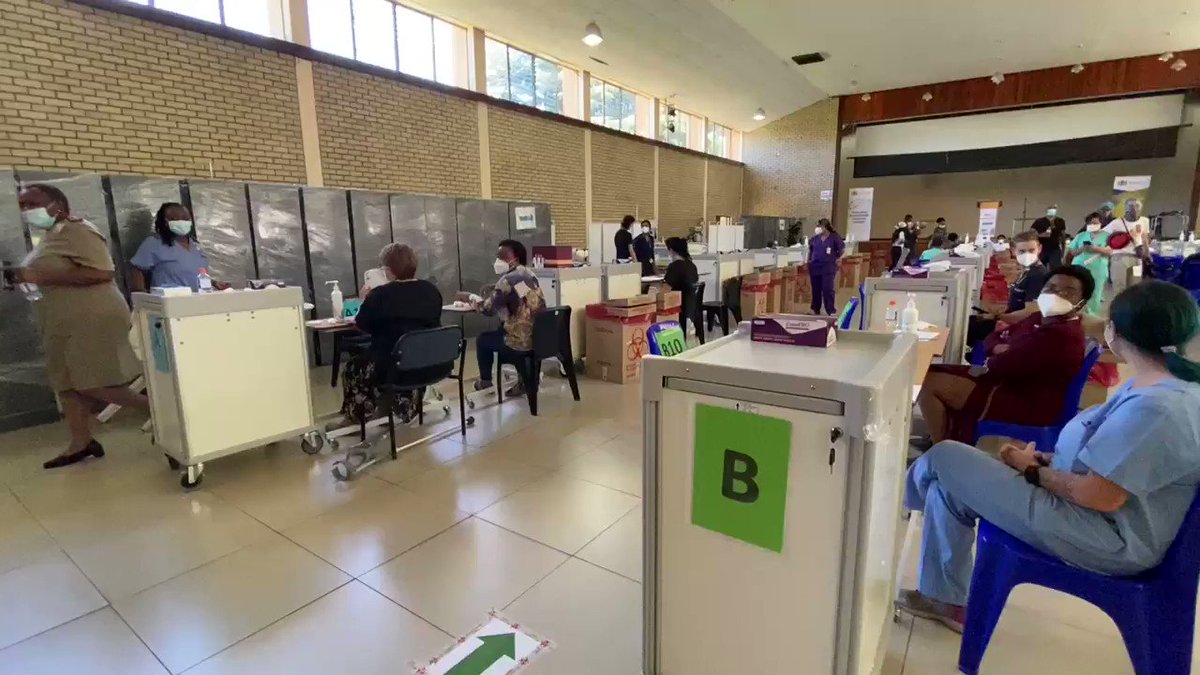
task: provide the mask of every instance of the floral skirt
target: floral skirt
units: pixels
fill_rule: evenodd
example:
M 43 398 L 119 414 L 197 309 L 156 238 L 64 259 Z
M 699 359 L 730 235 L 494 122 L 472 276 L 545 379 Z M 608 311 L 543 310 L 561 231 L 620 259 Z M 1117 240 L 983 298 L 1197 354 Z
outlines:
M 355 355 L 347 361 L 342 371 L 343 391 L 343 401 L 341 412 L 348 422 L 356 424 L 364 423 L 388 411 L 379 409 L 381 404 L 376 373 L 377 369 L 375 361 L 370 353 L 365 352 Z M 413 404 L 414 396 L 410 393 L 404 393 L 398 397 L 396 413 L 402 424 L 411 419 L 415 411 Z

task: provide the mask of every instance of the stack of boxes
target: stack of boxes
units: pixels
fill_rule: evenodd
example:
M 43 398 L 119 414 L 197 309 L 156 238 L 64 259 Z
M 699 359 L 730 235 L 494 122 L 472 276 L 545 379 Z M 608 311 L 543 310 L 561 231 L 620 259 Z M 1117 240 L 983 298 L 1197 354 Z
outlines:
M 768 313 L 768 304 L 771 293 L 771 286 L 772 276 L 770 272 L 755 272 L 742 276 L 740 304 L 743 321 L 747 321 L 757 316 Z
M 617 299 L 586 306 L 587 375 L 593 378 L 620 384 L 640 381 L 642 357 L 649 353 L 647 331 L 654 322 L 659 308 L 654 295 L 640 295 L 629 298 Z M 665 303 L 671 302 L 670 298 L 664 298 Z M 669 292 L 657 295 L 670 296 Z

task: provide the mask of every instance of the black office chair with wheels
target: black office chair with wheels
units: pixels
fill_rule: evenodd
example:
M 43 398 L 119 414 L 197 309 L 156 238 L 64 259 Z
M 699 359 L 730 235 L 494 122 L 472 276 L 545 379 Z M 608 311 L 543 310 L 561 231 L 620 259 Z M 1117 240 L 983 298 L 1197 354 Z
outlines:
M 569 305 L 543 308 L 534 318 L 532 333 L 532 349 L 528 351 L 503 350 L 497 354 L 497 368 L 496 377 L 498 402 L 503 402 L 501 367 L 505 364 L 514 365 L 526 394 L 532 415 L 537 416 L 541 365 L 546 358 L 557 358 L 569 382 L 574 400 L 579 401 L 580 397 L 571 342 L 571 317 L 572 309 Z
M 445 379 L 458 380 L 460 419 L 459 429 L 434 433 L 409 443 L 405 447 L 443 438 L 456 431 L 465 437 L 467 427 L 473 425 L 474 419 L 466 414 L 464 383 L 464 368 L 466 345 L 462 329 L 458 325 L 411 331 L 401 336 L 393 349 L 391 364 L 380 385 L 381 403 L 386 411 L 390 456 L 394 460 L 398 455 L 395 420 L 400 394 L 412 393 L 419 423 L 424 423 L 424 391 Z M 378 461 L 378 457 L 368 457 L 365 442 L 347 452 L 345 458 L 334 463 L 332 470 L 338 480 L 349 480 L 357 473 Z M 444 404 L 443 409 L 447 417 L 451 415 L 449 404 Z
M 704 326 L 705 322 L 703 313 L 704 295 L 706 282 L 699 282 L 691 285 L 682 293 L 682 299 L 680 311 L 680 324 L 686 336 L 687 322 L 691 321 L 701 345 L 707 341 Z
M 728 335 L 730 331 L 728 317 L 731 313 L 736 322 L 740 322 L 740 298 L 741 280 L 739 276 L 735 278 L 726 280 L 722 286 L 722 298 L 715 301 L 707 301 L 702 303 L 703 312 L 706 326 L 709 331 L 713 330 L 715 322 L 719 322 L 724 335 Z

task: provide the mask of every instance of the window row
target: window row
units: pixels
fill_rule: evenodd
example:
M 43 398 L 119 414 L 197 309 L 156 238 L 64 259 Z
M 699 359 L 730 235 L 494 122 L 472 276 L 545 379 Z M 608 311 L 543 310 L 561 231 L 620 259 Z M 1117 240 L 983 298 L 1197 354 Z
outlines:
M 716 124 L 705 125 L 704 119 L 663 103 L 656 122 L 653 99 L 593 76 L 587 92 L 582 91 L 580 71 L 490 38 L 485 38 L 486 94 L 550 112 L 586 119 L 600 126 L 647 137 L 657 137 L 671 144 L 727 158 L 740 159 L 740 133 Z M 310 43 L 314 49 L 452 86 L 469 88 L 468 31 L 461 26 L 387 0 L 306 0 Z M 125 0 L 131 2 L 265 36 L 286 39 L 285 0 Z M 585 92 L 589 110 L 582 110 Z
M 265 36 L 283 39 L 285 36 L 283 0 L 126 0 L 131 3 L 147 6 Z M 321 0 L 309 0 L 315 4 Z
M 395 70 L 444 84 L 466 88 L 468 81 L 467 30 L 459 26 L 386 0 L 307 0 L 310 42 L 313 48 L 391 70 Z

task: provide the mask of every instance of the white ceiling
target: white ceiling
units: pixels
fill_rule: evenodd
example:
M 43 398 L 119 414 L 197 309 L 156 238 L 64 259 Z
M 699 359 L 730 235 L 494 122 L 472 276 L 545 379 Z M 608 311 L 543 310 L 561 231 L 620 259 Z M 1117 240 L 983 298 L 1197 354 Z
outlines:
M 556 58 L 649 95 L 671 100 L 680 108 L 744 131 L 760 125 L 750 118 L 756 108 L 763 107 L 771 121 L 829 95 L 878 90 L 1040 68 L 1200 47 L 1200 3 L 1195 0 L 1142 0 L 1132 5 L 1126 0 L 842 0 L 580 0 L 421 0 L 420 5 L 429 11 L 484 29 L 521 47 Z M 580 40 L 588 20 L 599 23 L 605 39 L 599 48 L 587 48 Z M 799 68 L 789 60 L 792 55 L 816 51 L 827 54 L 827 62 Z M 608 61 L 608 67 L 591 61 L 590 55 Z

